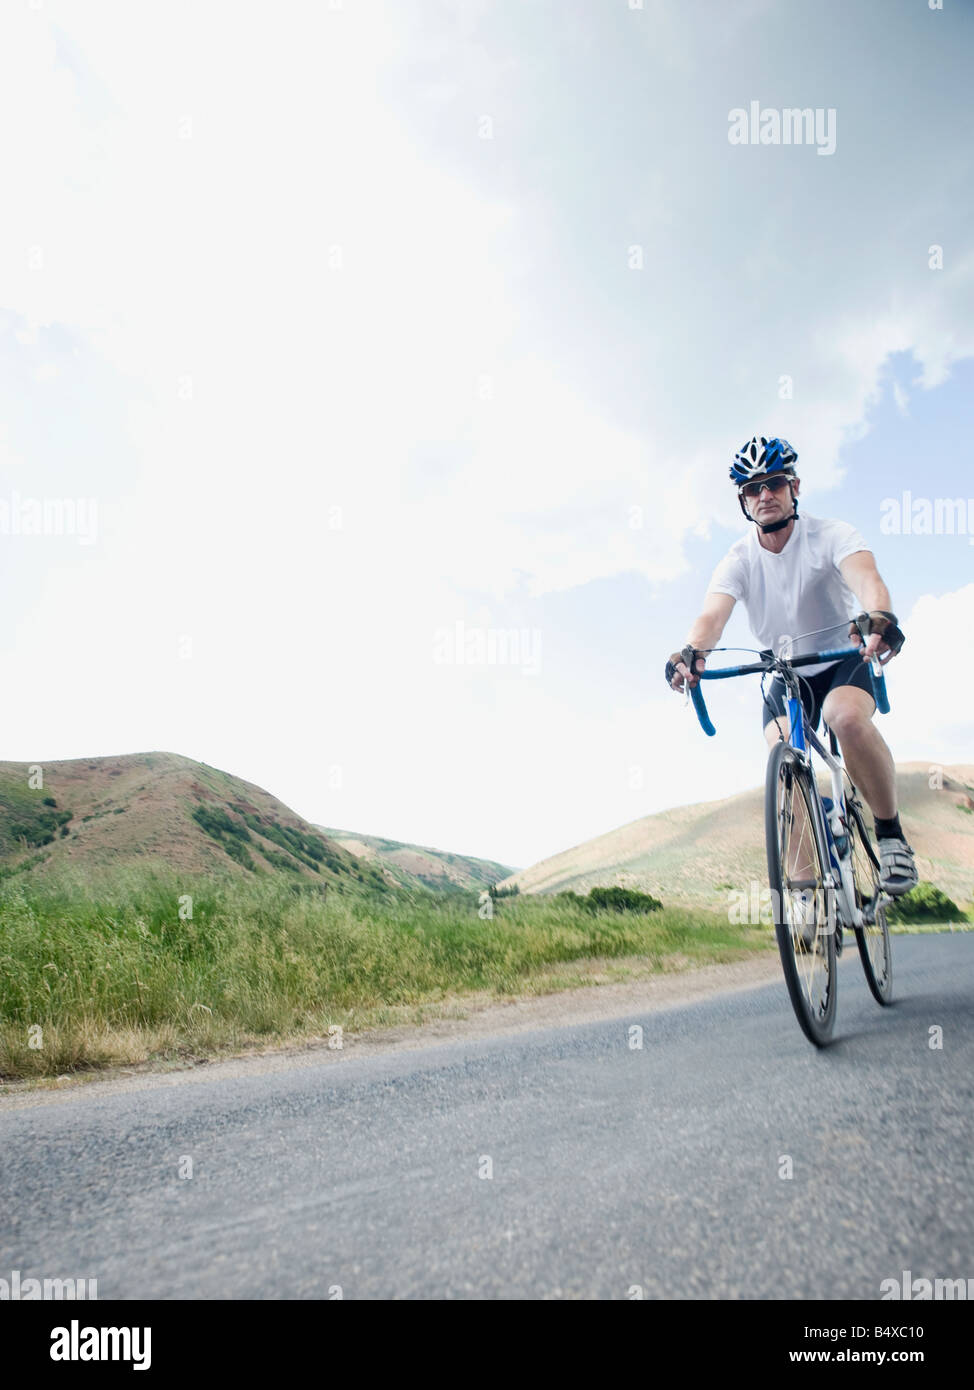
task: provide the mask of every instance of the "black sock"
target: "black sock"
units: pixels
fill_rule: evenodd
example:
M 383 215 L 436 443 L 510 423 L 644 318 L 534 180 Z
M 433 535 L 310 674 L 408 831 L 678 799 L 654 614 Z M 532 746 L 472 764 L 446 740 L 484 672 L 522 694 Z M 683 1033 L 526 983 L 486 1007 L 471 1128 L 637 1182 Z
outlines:
M 878 838 L 904 838 L 898 814 L 889 819 L 874 817 L 875 825 L 875 832 Z

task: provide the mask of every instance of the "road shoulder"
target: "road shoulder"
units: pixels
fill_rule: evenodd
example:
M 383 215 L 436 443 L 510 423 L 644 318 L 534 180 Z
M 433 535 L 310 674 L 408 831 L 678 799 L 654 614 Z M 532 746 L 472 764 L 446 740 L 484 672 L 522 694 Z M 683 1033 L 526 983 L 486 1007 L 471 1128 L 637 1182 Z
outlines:
M 453 1002 L 457 1016 L 438 1017 L 423 1024 L 374 1029 L 345 1034 L 340 1049 L 322 1039 L 295 1046 L 254 1050 L 228 1059 L 180 1066 L 178 1070 L 163 1069 L 157 1064 L 60 1078 L 55 1082 L 10 1084 L 0 1087 L 0 1112 L 122 1093 L 286 1071 L 298 1067 L 319 1066 L 460 1042 L 594 1023 L 688 1005 L 714 995 L 759 987 L 781 978 L 777 953 L 728 964 L 713 965 L 629 981 L 585 986 L 513 1000 L 499 1000 L 485 996 L 466 997 Z

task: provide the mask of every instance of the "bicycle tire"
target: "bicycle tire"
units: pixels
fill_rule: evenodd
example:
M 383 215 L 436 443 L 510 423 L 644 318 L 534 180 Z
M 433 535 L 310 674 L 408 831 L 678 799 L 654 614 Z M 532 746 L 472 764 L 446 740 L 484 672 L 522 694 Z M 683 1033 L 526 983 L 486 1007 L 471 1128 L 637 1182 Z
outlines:
M 873 996 L 882 1007 L 892 1003 L 892 961 L 891 942 L 885 906 L 881 901 L 876 912 L 875 925 L 855 927 L 855 932 L 861 960 L 867 983 Z M 860 907 L 878 893 L 881 867 L 867 831 L 858 801 L 846 792 L 847 823 L 851 836 L 850 848 L 856 893 L 856 906 Z M 857 846 L 864 852 L 857 855 Z
M 790 745 L 780 741 L 771 749 L 767 772 L 765 805 L 766 845 L 776 936 L 789 996 L 800 1027 L 810 1042 L 821 1048 L 829 1042 L 834 1025 L 837 992 L 836 923 L 835 890 L 825 886 L 831 875 L 830 861 L 814 832 L 813 796 L 810 773 Z M 797 818 L 801 818 L 797 853 L 805 853 L 809 863 L 796 866 L 805 873 L 797 878 L 785 871 Z M 814 937 L 809 943 L 804 934 L 814 925 Z M 800 907 L 795 893 L 803 894 Z

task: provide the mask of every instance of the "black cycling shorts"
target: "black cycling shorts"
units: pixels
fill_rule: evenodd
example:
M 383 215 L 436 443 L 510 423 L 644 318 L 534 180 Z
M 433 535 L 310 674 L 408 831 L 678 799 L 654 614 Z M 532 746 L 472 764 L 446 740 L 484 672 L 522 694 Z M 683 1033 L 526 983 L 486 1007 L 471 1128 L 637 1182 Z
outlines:
M 856 653 L 809 676 L 803 676 L 800 667 L 795 674 L 801 677 L 800 684 L 802 703 L 811 728 L 817 730 L 825 697 L 832 689 L 848 685 L 861 687 L 872 697 L 873 693 L 869 667 L 860 654 Z M 762 728 L 777 717 L 782 717 L 787 728 L 786 686 L 780 676 L 775 676 L 767 687 L 762 712 Z

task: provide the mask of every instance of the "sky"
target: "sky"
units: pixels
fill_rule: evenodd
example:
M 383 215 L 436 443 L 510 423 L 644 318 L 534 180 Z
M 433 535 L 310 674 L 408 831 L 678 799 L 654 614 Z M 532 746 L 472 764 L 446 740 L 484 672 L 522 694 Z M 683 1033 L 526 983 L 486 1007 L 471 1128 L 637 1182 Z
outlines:
M 734 451 L 754 434 L 787 436 L 798 452 L 804 510 L 853 522 L 873 549 L 908 641 L 887 675 L 892 710 L 880 725 L 898 761 L 973 763 L 974 427 L 974 113 L 966 94 L 974 41 L 974 5 L 916 0 L 820 0 L 814 8 L 758 0 L 551 0 L 291 0 L 285 5 L 33 1 L 0 15 L 0 568 L 5 719 L 0 757 L 25 762 L 169 749 L 260 784 L 313 822 L 525 865 L 643 815 L 761 784 L 765 754 L 756 681 L 707 687 L 715 739 L 662 681 L 665 658 L 684 642 L 715 564 L 745 529 L 727 473 Z M 962 499 L 952 533 L 907 534 L 901 518 L 919 500 Z M 772 141 L 776 114 L 796 107 L 819 113 L 801 139 Z M 754 646 L 739 609 L 723 640 Z

